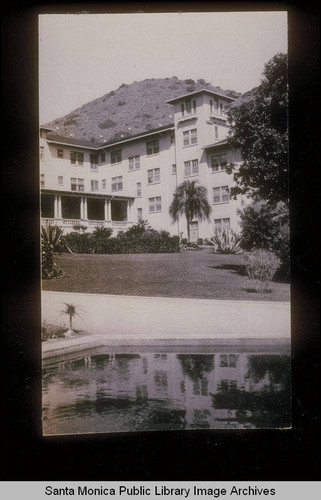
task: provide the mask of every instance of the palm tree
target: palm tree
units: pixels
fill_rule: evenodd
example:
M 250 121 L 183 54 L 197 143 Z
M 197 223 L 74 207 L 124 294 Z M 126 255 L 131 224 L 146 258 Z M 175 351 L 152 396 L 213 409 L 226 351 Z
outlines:
M 74 333 L 74 331 L 72 327 L 73 326 L 72 323 L 75 316 L 80 316 L 79 312 L 83 309 L 78 306 L 72 304 L 64 303 L 65 307 L 61 312 L 61 314 L 66 315 L 69 317 L 69 329 L 67 333 Z
M 207 199 L 207 190 L 205 187 L 197 185 L 197 181 L 191 181 L 187 180 L 177 187 L 174 197 L 169 209 L 169 212 L 172 217 L 174 222 L 178 221 L 180 215 L 185 215 L 187 222 L 187 229 L 188 241 L 190 241 L 190 224 L 195 217 L 201 220 L 205 219 L 209 220 L 211 212 L 211 207 Z

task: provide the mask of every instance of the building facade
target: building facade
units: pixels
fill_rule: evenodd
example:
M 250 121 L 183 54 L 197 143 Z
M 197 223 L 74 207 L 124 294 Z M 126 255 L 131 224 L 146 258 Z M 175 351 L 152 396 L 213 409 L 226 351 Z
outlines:
M 227 107 L 235 99 L 206 90 L 201 90 L 168 101 L 173 107 L 174 123 L 130 137 L 100 145 L 76 139 L 57 136 L 52 129 L 41 127 L 40 134 L 41 216 L 42 222 L 56 224 L 68 232 L 76 226 L 82 226 L 91 231 L 96 227 L 111 227 L 116 232 L 126 229 L 141 220 L 147 220 L 153 229 L 169 231 L 173 235 L 187 237 L 187 222 L 183 216 L 175 223 L 168 213 L 177 186 L 186 180 L 194 180 L 207 188 L 208 200 L 212 208 L 210 221 L 192 220 L 190 228 L 191 240 L 210 238 L 217 231 L 228 229 L 239 231 L 238 211 L 245 203 L 245 199 L 232 200 L 228 190 L 233 184 L 233 176 L 226 174 L 226 165 L 232 162 L 238 164 L 241 160 L 240 154 L 227 144 L 228 129 L 226 113 Z

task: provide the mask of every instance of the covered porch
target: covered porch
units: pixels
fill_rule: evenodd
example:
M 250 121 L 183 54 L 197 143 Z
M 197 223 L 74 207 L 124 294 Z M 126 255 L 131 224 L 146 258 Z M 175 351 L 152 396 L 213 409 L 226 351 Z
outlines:
M 114 229 L 116 233 L 120 230 L 127 229 L 133 225 L 132 216 L 132 205 L 135 198 L 96 194 L 91 194 L 68 192 L 58 192 L 47 190 L 42 190 L 41 195 L 41 222 L 53 224 L 63 228 L 67 234 L 80 226 L 91 232 L 97 227 L 108 227 Z

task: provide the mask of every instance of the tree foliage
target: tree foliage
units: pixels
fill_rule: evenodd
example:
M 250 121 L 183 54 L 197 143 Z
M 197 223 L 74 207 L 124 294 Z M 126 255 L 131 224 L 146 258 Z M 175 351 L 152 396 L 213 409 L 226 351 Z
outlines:
M 243 163 L 238 168 L 234 163 L 227 168 L 228 173 L 234 173 L 235 187 L 231 188 L 231 195 L 235 197 L 239 194 L 245 194 L 256 200 L 263 199 L 272 205 L 282 202 L 288 205 L 288 120 L 287 116 L 288 98 L 287 69 L 287 55 L 279 53 L 272 58 L 265 66 L 261 83 L 252 99 L 231 107 L 228 114 L 230 129 L 229 144 L 233 147 L 241 150 Z
M 206 219 L 208 220 L 211 212 L 211 207 L 207 198 L 207 189 L 203 186 L 197 185 L 197 181 L 191 181 L 187 180 L 177 187 L 174 197 L 169 209 L 169 212 L 175 223 L 179 218 L 179 216 L 185 215 L 187 222 L 187 227 L 188 241 L 190 241 L 190 224 L 195 217 L 201 220 Z

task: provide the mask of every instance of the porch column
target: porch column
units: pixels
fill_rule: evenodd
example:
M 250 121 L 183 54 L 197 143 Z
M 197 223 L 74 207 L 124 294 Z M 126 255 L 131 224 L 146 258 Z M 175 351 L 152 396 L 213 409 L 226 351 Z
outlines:
M 128 201 L 127 204 L 127 221 L 130 222 L 131 220 L 131 201 Z
M 111 219 L 111 201 L 110 199 L 106 199 L 105 202 L 106 218 L 106 220 L 110 221 Z
M 84 199 L 85 198 L 81 197 L 80 202 L 80 219 L 83 220 L 84 218 Z
M 105 221 L 109 220 L 108 217 L 108 201 L 106 198 L 104 201 L 104 219 Z
M 58 195 L 57 198 L 57 208 L 58 218 L 62 218 L 62 204 L 61 195 Z
M 84 197 L 83 200 L 83 217 L 86 221 L 88 219 L 87 202 L 87 197 Z
M 59 211 L 58 204 L 58 195 L 55 195 L 54 200 L 54 217 L 55 219 L 59 218 L 58 209 Z

